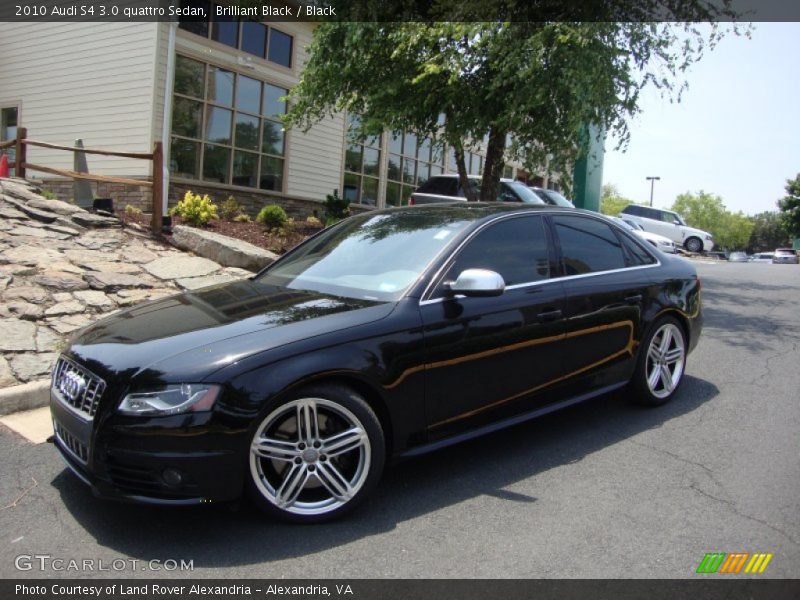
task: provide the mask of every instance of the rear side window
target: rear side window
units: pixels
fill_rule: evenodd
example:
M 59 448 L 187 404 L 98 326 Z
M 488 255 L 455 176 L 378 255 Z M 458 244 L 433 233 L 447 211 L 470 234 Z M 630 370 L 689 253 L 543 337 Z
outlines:
M 457 196 L 458 183 L 456 178 L 440 177 L 435 177 L 430 179 L 417 189 L 417 192 L 430 194 L 450 196 Z
M 471 268 L 489 269 L 498 273 L 502 276 L 507 286 L 538 281 L 550 278 L 550 265 L 547 239 L 542 219 L 539 215 L 511 218 L 489 226 L 476 235 L 459 253 L 443 281 L 454 281 L 462 271 Z
M 642 207 L 637 205 L 629 205 L 623 209 L 622 213 L 638 216 L 643 216 Z
M 628 262 L 629 266 L 640 266 L 650 264 L 654 264 L 656 261 L 644 248 L 634 241 L 623 235 L 618 236 L 622 241 L 623 245 L 627 254 Z
M 625 268 L 626 264 L 625 256 L 621 242 L 609 225 L 595 219 L 576 216 L 554 216 L 553 221 L 560 243 L 566 275 L 576 275 Z

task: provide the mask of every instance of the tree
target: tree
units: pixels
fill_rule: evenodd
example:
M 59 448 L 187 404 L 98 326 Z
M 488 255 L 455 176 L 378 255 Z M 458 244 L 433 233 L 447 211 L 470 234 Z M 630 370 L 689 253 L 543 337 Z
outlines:
M 732 250 L 744 248 L 748 244 L 753 228 L 753 221 L 741 212 L 732 213 L 727 210 L 720 196 L 707 193 L 701 190 L 696 195 L 687 192 L 678 196 L 670 209 L 680 214 L 686 221 L 688 225 L 712 233 L 716 246 Z
M 753 225 L 753 230 L 746 249 L 749 253 L 753 253 L 773 250 L 777 248 L 789 245 L 789 234 L 786 229 L 779 213 L 767 211 L 757 214 L 752 217 Z
M 800 174 L 799 172 L 793 180 L 787 180 L 785 188 L 787 196 L 778 201 L 778 206 L 781 212 L 782 220 L 785 228 L 790 235 L 794 237 L 800 237 Z
M 702 54 L 707 42 L 714 43 L 723 35 L 717 27 L 705 36 L 686 21 L 711 21 L 721 13 L 704 0 L 628 1 L 564 8 L 558 2 L 521 2 L 502 0 L 492 5 L 503 19 L 491 22 L 483 4 L 472 0 L 441 0 L 431 3 L 402 3 L 403 10 L 416 7 L 416 12 L 393 13 L 381 3 L 336 3 L 340 21 L 325 21 L 315 28 L 308 60 L 298 85 L 290 91 L 291 107 L 284 119 L 286 126 L 306 129 L 332 113 L 347 111 L 360 115 L 360 137 L 404 130 L 445 141 L 454 151 L 463 189 L 468 190 L 464 153 L 472 141 L 485 140 L 484 175 L 479 198 L 493 201 L 506 159 L 515 157 L 531 167 L 547 164 L 564 174 L 585 151 L 586 124 L 595 124 L 600 131 L 614 132 L 623 146 L 628 140 L 627 120 L 638 111 L 639 92 L 651 84 L 672 98 L 683 88 L 679 75 Z M 615 18 L 628 9 L 637 18 L 629 20 Z M 723 0 L 720 10 L 730 18 L 729 0 Z
M 605 215 L 616 216 L 628 205 L 637 203 L 628 198 L 621 196 L 618 190 L 614 184 L 605 184 L 602 188 L 600 204 L 600 212 Z

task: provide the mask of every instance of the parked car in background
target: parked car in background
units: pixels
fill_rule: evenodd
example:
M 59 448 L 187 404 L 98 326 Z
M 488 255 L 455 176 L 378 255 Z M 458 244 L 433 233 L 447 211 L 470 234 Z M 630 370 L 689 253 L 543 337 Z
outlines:
M 660 235 L 645 231 L 638 223 L 629 219 L 618 217 L 611 217 L 612 220 L 623 227 L 627 228 L 635 234 L 663 252 L 670 253 L 676 253 L 676 246 L 674 242 L 668 238 Z
M 706 252 L 705 255 L 707 258 L 711 258 L 719 260 L 723 260 L 727 261 L 729 257 L 729 253 L 724 251 L 712 251 L 710 252 Z
M 443 174 L 432 177 L 413 192 L 409 200 L 409 205 L 418 205 L 458 201 L 466 201 L 466 197 L 457 174 Z M 507 178 L 501 178 L 498 188 L 497 201 L 504 202 L 538 205 L 545 205 L 546 201 L 542 199 L 523 183 Z M 475 194 L 480 194 L 481 176 L 471 175 L 467 178 L 470 185 Z
M 707 252 L 713 249 L 714 245 L 713 237 L 710 233 L 688 226 L 680 215 L 672 211 L 645 206 L 632 204 L 624 208 L 621 216 L 634 220 L 640 224 L 643 229 L 666 237 L 681 245 L 689 252 Z
M 775 253 L 774 252 L 762 252 L 753 254 L 750 258 L 750 262 L 768 263 L 772 264 Z
M 556 191 L 544 188 L 531 186 L 531 188 L 537 196 L 538 196 L 546 203 L 551 205 L 564 207 L 567 208 L 575 208 L 574 203 Z
M 748 262 L 750 258 L 745 252 L 731 252 L 728 257 L 728 261 L 733 262 Z
M 52 380 L 50 405 L 55 433 L 53 442 L 71 470 L 100 496 L 161 505 L 182 505 L 234 501 L 246 492 L 268 514 L 308 524 L 336 518 L 362 502 L 376 486 L 387 460 L 417 455 L 499 429 L 621 388 L 642 405 L 659 406 L 674 398 L 683 380 L 688 354 L 695 348 L 702 330 L 701 283 L 691 262 L 663 254 L 599 214 L 563 208 L 492 202 L 394 208 L 352 216 L 312 236 L 253 277 L 140 304 L 104 318 L 74 335 L 57 360 Z M 79 500 L 87 511 L 103 511 L 87 497 Z
M 791 248 L 779 248 L 775 250 L 775 252 L 772 261 L 775 264 L 798 264 L 798 256 L 796 252 Z

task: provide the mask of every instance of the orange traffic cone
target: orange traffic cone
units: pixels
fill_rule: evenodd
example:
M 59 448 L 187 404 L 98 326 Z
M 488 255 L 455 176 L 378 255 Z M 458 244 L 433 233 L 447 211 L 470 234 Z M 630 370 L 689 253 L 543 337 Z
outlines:
M 7 154 L 3 154 L 0 158 L 0 178 L 9 178 L 9 171 Z

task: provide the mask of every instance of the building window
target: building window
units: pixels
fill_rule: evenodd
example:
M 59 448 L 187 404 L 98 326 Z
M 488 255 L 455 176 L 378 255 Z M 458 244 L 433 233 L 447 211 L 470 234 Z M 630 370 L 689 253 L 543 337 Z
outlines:
M 352 134 L 359 126 L 358 116 L 348 115 L 348 131 L 346 135 L 346 142 L 343 187 L 344 192 L 343 196 L 351 202 L 374 206 L 378 205 L 378 197 L 381 156 L 381 136 L 369 137 L 362 141 L 352 141 Z
M 483 170 L 483 163 L 484 157 L 481 155 L 473 152 L 465 151 L 464 156 L 465 168 L 468 175 L 481 175 Z M 454 149 L 450 146 L 448 153 L 447 167 L 448 173 L 457 173 L 457 163 Z
M 432 176 L 442 174 L 444 170 L 444 148 L 427 137 L 418 140 L 415 134 L 408 132 L 391 134 L 388 145 L 388 158 L 386 176 L 387 181 L 386 194 L 386 205 L 393 206 L 405 205 L 414 189 L 424 183 Z
M 16 139 L 18 122 L 18 109 L 15 105 L 14 107 L 7 107 L 0 109 L 0 142 L 8 141 Z M 8 156 L 8 162 L 13 163 L 16 159 L 15 152 L 17 152 L 13 146 L 1 152 L 5 152 Z M 15 177 L 15 169 L 10 168 L 9 173 L 11 177 Z
M 280 99 L 287 94 L 288 90 L 235 72 L 178 55 L 176 61 L 170 159 L 170 169 L 175 176 L 282 192 L 285 148 L 285 138 L 280 118 L 286 111 L 286 103 Z
M 216 15 L 216 5 L 206 0 L 181 0 L 181 7 L 203 8 L 208 18 L 182 16 L 179 21 L 180 28 L 193 34 L 198 35 L 288 68 L 292 67 L 293 37 L 284 32 L 256 21 L 240 20 L 234 17 Z
M 503 170 L 503 177 L 505 178 L 509 178 L 509 179 L 513 178 L 513 172 L 514 170 L 512 166 L 506 165 Z

